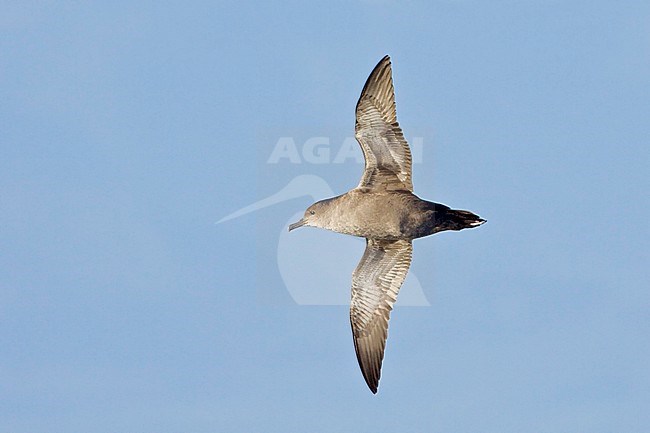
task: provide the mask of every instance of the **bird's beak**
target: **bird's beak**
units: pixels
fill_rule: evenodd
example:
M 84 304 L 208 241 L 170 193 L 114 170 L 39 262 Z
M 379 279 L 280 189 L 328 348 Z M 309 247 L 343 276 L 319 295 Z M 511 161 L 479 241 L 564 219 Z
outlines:
M 289 225 L 288 230 L 291 231 L 297 228 L 304 226 L 307 222 L 304 218 L 294 223 Z

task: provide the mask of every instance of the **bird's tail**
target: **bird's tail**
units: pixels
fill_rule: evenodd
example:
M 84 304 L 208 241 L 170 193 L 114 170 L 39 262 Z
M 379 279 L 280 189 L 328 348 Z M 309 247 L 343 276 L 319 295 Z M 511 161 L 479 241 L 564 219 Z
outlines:
M 444 222 L 445 230 L 461 230 L 467 228 L 472 228 L 477 227 L 485 223 L 486 221 L 470 211 L 462 210 L 449 209 L 444 216 Z

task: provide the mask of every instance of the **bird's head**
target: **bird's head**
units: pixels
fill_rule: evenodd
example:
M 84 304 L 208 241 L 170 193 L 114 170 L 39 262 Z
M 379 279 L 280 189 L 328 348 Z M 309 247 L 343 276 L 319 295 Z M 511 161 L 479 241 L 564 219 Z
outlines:
M 310 226 L 314 227 L 327 228 L 331 218 L 332 202 L 333 199 L 327 199 L 315 203 L 308 207 L 303 216 L 299 221 L 289 225 L 289 231 L 290 231 L 303 226 Z

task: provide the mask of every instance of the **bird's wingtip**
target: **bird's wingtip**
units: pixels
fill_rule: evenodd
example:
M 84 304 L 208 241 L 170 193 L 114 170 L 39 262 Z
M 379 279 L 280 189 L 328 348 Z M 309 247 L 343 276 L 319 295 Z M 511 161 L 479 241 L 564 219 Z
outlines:
M 379 385 L 379 379 L 377 379 L 369 377 L 367 377 L 364 372 L 364 378 L 368 387 L 373 394 L 377 394 Z

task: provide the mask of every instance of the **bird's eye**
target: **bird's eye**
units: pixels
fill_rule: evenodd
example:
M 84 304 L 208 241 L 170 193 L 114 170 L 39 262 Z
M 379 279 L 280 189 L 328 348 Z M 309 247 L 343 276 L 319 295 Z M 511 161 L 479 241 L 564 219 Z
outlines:
M 311 210 L 310 209 L 310 214 L 313 215 L 315 214 L 315 211 Z

